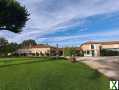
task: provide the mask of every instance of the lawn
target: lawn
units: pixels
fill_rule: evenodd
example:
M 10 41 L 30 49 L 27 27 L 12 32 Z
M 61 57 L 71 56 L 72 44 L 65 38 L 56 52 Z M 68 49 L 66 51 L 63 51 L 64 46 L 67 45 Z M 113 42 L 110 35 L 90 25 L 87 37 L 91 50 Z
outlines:
M 51 58 L 1 58 L 0 65 L 0 90 L 108 90 L 109 86 L 109 82 L 107 78 L 95 70 L 90 69 L 89 67 L 81 63 L 71 63 L 63 59 L 51 60 Z M 4 61 L 5 59 L 6 61 L 6 62 Z

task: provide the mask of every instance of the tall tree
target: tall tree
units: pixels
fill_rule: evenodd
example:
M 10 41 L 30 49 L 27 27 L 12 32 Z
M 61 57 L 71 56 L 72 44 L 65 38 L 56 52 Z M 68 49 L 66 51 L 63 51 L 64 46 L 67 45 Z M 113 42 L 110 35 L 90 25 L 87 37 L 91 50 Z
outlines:
M 24 40 L 20 45 L 20 47 L 29 47 L 35 45 L 37 45 L 36 41 L 31 39 L 27 40 Z
M 4 38 L 1 37 L 0 40 L 0 47 L 1 47 L 8 44 L 8 41 Z
M 16 43 L 10 43 L 6 46 L 8 47 L 6 48 L 8 53 L 14 53 L 19 47 L 20 46 Z
M 67 47 L 65 48 L 64 49 L 64 56 L 69 56 L 76 55 L 76 49 L 72 47 Z
M 7 49 L 8 41 L 6 39 L 2 38 L 0 38 L 0 55 L 4 56 L 5 55 L 7 54 Z
M 29 16 L 28 12 L 25 7 L 20 5 L 20 3 L 15 0 L 0 0 L 0 30 L 7 30 L 17 33 L 21 31 L 22 27 L 24 27 L 25 24 L 28 19 L 28 15 Z
M 10 54 L 11 52 L 11 54 L 15 52 L 19 47 L 20 46 L 16 43 L 9 43 L 8 40 L 7 40 L 4 38 L 0 38 L 0 56 L 7 56 L 9 52 Z

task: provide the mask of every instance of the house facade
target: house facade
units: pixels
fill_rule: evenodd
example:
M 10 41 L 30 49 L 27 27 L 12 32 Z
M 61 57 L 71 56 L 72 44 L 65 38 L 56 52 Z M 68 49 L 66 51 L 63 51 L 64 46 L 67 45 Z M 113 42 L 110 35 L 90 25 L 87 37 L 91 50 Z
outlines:
M 24 47 L 17 50 L 16 53 L 17 55 L 22 56 L 52 56 L 56 55 L 57 51 L 57 48 L 47 45 L 46 45 L 40 44 L 42 45 L 37 45 L 28 47 Z
M 84 53 L 84 56 L 100 56 L 101 54 L 101 50 L 104 49 L 110 50 L 119 51 L 119 41 L 103 42 L 100 42 L 90 41 L 88 42 L 87 42 L 81 45 L 80 48 Z

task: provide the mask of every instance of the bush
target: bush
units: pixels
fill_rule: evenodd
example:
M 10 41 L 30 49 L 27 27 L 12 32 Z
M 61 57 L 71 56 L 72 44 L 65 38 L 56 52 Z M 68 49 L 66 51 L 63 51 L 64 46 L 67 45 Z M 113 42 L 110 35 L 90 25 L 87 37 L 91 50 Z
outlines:
M 102 49 L 101 52 L 101 56 L 119 56 L 119 51 L 110 50 L 106 49 Z

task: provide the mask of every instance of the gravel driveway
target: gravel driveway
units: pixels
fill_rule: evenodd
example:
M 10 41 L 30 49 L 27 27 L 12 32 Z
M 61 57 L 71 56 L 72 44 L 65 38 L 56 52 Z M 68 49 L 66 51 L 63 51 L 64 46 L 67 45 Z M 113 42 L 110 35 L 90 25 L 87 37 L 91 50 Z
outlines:
M 91 67 L 91 68 L 96 69 L 100 72 L 102 73 L 111 79 L 118 80 L 119 80 L 119 56 L 115 56 L 111 57 L 79 57 L 75 58 L 78 60 L 76 61 L 80 61 L 86 64 Z

